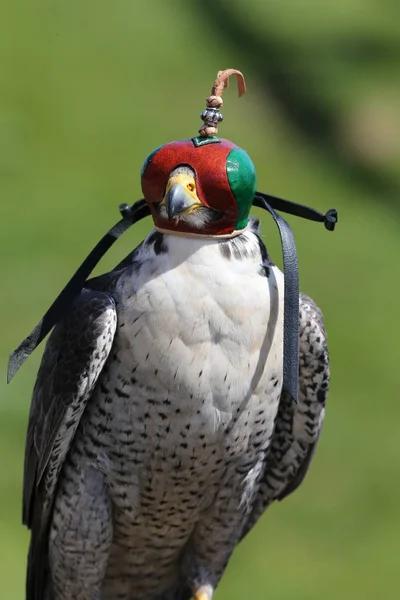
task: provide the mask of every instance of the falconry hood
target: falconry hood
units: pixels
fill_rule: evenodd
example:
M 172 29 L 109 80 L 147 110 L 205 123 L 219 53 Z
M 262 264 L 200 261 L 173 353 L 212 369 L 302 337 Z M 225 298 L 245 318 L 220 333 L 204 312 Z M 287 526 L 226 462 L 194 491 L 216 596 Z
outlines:
M 238 70 L 230 69 L 218 73 L 210 95 L 206 100 L 206 109 L 200 114 L 204 122 L 199 131 L 199 135 L 186 140 L 177 141 L 163 145 L 150 154 L 143 165 L 141 179 L 143 193 L 151 211 L 156 227 L 162 231 L 227 237 L 238 233 L 246 227 L 256 188 L 256 175 L 254 165 L 246 152 L 230 141 L 217 137 L 218 125 L 223 119 L 220 109 L 223 103 L 222 93 L 228 82 L 230 75 L 235 74 L 238 80 L 239 96 L 245 92 L 245 82 L 242 74 Z M 171 194 L 177 196 L 181 212 L 172 216 L 171 211 L 163 211 L 163 203 L 171 202 L 169 195 L 171 186 L 175 186 Z M 201 210 L 206 218 L 192 219 L 179 218 L 185 214 L 185 203 L 187 211 L 194 212 Z M 184 199 L 185 194 L 190 195 L 197 201 L 191 203 L 190 198 Z M 179 180 L 179 175 L 187 175 Z
M 234 69 L 219 72 L 211 91 L 211 95 L 206 99 L 206 109 L 200 114 L 203 122 L 198 135 L 189 139 L 171 142 L 157 148 L 146 159 L 142 169 L 141 178 L 142 189 L 157 228 L 163 232 L 226 237 L 237 235 L 246 227 L 256 191 L 256 173 L 254 165 L 246 152 L 231 141 L 218 137 L 218 125 L 223 119 L 220 109 L 223 103 L 222 93 L 231 75 L 236 75 L 238 83 L 239 96 L 245 93 L 245 82 L 242 73 Z M 202 211 L 202 218 L 187 219 L 183 216 L 197 211 Z M 177 211 L 168 210 L 168 205 L 175 202 Z
M 236 75 L 240 97 L 246 91 L 243 73 L 234 69 L 219 71 L 201 116 L 203 123 L 197 136 L 184 140 L 167 143 L 154 150 L 146 159 L 142 168 L 141 181 L 144 198 L 131 205 L 123 204 L 119 208 L 123 218 L 104 236 L 87 257 L 31 333 L 18 347 L 10 357 L 8 372 L 8 381 L 54 326 L 63 317 L 76 296 L 80 293 L 93 269 L 113 243 L 132 225 L 143 218 L 151 215 L 157 229 L 168 234 L 176 235 L 224 238 L 237 236 L 246 228 L 251 207 L 255 206 L 267 210 L 278 227 L 282 243 L 284 276 L 284 388 L 296 402 L 298 390 L 298 335 L 299 287 L 296 249 L 292 232 L 288 224 L 276 210 L 318 222 L 323 222 L 326 228 L 332 231 L 337 221 L 337 212 L 333 208 L 324 214 L 305 206 L 293 203 L 271 195 L 256 191 L 256 174 L 254 166 L 248 154 L 234 143 L 218 136 L 218 125 L 223 119 L 220 109 L 223 103 L 222 94 L 231 75 Z

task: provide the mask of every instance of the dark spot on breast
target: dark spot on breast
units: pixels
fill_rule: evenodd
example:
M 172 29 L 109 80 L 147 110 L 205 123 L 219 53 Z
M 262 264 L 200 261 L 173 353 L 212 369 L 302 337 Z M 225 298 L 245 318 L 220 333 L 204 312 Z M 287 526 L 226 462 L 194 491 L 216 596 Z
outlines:
M 224 240 L 225 241 L 221 241 L 219 245 L 219 248 L 223 257 L 229 260 L 231 257 L 231 252 L 229 244 Z
M 262 265 L 259 271 L 260 275 L 266 276 L 268 278 L 270 275 L 270 267 L 275 265 L 274 264 L 270 258 L 266 248 L 263 242 L 259 236 L 257 235 L 258 242 L 259 246 L 259 249 L 261 257 Z
M 111 428 L 106 425 L 99 423 L 97 426 L 97 431 L 102 434 L 110 434 L 111 432 Z
M 97 457 L 96 453 L 91 452 L 86 446 L 85 451 L 85 453 L 87 457 L 91 460 L 93 460 L 97 458 Z
M 123 398 L 127 399 L 131 396 L 130 395 L 126 393 L 119 389 L 120 388 L 115 387 L 114 390 L 116 394 L 119 398 Z
M 163 254 L 167 252 L 167 246 L 165 243 L 164 236 L 160 231 L 155 230 L 155 231 L 151 233 L 146 242 L 149 247 L 153 244 L 153 249 L 156 255 Z
M 123 387 L 127 386 L 129 383 L 119 372 L 117 375 L 117 380 L 121 382 Z
M 264 265 L 260 267 L 259 272 L 258 270 L 259 275 L 264 276 L 268 278 L 270 275 L 270 267 L 266 265 Z

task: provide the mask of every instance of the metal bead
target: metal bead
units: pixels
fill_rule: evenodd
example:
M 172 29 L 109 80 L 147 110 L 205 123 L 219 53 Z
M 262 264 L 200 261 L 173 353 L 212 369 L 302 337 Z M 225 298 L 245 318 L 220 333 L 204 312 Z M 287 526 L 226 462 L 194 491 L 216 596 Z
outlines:
M 201 118 L 207 126 L 218 126 L 218 125 L 221 121 L 222 123 L 223 117 L 221 113 L 218 108 L 209 107 L 204 110 L 203 110 L 201 114 Z

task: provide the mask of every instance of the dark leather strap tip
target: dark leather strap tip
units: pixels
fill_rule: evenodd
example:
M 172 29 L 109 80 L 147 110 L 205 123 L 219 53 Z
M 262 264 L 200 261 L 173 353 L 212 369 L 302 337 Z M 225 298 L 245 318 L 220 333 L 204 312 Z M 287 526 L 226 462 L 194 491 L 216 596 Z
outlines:
M 329 210 L 328 210 L 324 217 L 324 222 L 325 228 L 329 231 L 334 231 L 336 223 L 338 222 L 338 214 L 336 209 L 331 209 Z

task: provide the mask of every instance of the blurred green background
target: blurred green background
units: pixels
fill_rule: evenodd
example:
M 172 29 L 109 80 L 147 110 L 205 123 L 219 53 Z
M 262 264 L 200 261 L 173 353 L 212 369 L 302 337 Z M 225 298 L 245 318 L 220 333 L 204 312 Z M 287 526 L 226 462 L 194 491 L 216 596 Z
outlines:
M 23 451 L 30 396 L 41 352 L 36 352 L 8 388 L 4 383 L 7 356 L 34 325 L 99 237 L 118 219 L 117 203 L 134 201 L 141 196 L 139 175 L 142 161 L 153 148 L 168 141 L 195 135 L 206 97 L 218 69 L 234 67 L 244 71 L 249 92 L 238 101 L 234 81 L 226 93 L 221 133 L 247 150 L 257 166 L 259 189 L 325 210 L 336 206 L 341 217 L 336 233 L 327 233 L 322 226 L 289 217 L 298 243 L 302 290 L 314 297 L 324 310 L 331 351 L 333 380 L 324 431 L 313 467 L 299 491 L 281 504 L 272 507 L 234 555 L 216 595 L 219 600 L 257 599 L 342 600 L 397 598 L 400 557 L 399 315 L 400 185 L 400 4 L 392 0 L 245 0 L 108 0 L 1 0 L 0 5 L 0 251 L 2 292 L 0 296 L 2 387 L 0 410 L 0 598 L 23 600 L 28 534 L 20 524 Z M 101 271 L 114 266 L 151 228 L 148 221 L 125 235 L 102 262 Z M 263 236 L 272 255 L 280 262 L 280 248 L 273 220 L 263 216 Z

